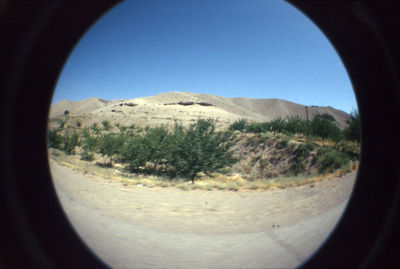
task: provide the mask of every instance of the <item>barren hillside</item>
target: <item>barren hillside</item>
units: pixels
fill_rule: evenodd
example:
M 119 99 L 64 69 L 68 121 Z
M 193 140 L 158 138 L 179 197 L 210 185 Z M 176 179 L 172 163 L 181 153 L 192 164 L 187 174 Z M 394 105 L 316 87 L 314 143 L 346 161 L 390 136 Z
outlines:
M 257 122 L 268 121 L 278 117 L 284 117 L 297 115 L 304 119 L 310 118 L 319 113 L 329 113 L 335 118 L 340 128 L 346 127 L 346 119 L 350 116 L 346 113 L 331 107 L 311 106 L 306 106 L 279 99 L 230 98 L 205 94 L 201 94 L 185 92 L 169 92 L 153 96 L 140 98 L 108 101 L 98 98 L 91 98 L 80 101 L 74 101 L 62 100 L 51 107 L 50 113 L 51 123 L 56 124 L 54 120 L 63 116 L 65 110 L 70 111 L 69 119 L 81 122 L 83 126 L 89 126 L 95 122 L 99 123 L 104 120 L 125 125 L 129 125 L 134 124 L 138 126 L 148 125 L 153 126 L 161 124 L 172 124 L 176 120 L 186 125 L 198 118 L 217 118 L 219 122 L 222 126 L 227 126 L 237 119 L 242 118 Z

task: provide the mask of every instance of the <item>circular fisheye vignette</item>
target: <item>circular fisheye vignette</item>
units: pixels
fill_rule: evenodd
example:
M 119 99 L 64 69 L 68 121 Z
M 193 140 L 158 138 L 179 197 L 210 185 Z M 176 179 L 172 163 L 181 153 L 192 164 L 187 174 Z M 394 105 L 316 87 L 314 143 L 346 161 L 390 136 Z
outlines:
M 66 1 L 54 1 L 45 5 L 29 5 L 20 1 L 9 1 L 1 7 L 1 23 L 6 25 L 0 29 L 5 39 L 2 48 L 7 52 L 1 64 L 3 72 L 1 97 L 4 119 L 4 130 L 1 148 L 8 160 L 3 163 L 1 186 L 3 202 L 1 208 L 4 213 L 2 242 L 6 250 L 1 259 L 2 265 L 21 268 L 42 267 L 51 267 L 57 264 L 61 267 L 75 268 L 82 267 L 93 268 L 100 265 L 86 249 L 82 249 L 76 236 L 66 222 L 53 189 L 48 166 L 48 157 L 46 149 L 46 127 L 50 100 L 53 87 L 65 56 L 85 27 L 110 6 L 111 1 L 99 4 L 86 10 L 89 4 L 83 3 L 78 6 Z M 21 131 L 21 121 L 29 131 L 29 135 Z M 34 153 L 29 161 L 23 160 L 27 153 Z M 65 22 L 74 17 L 67 26 Z M 57 31 L 62 31 L 61 37 Z
M 395 222 L 399 220 L 394 217 L 398 209 L 395 200 L 400 194 L 396 191 L 397 179 L 395 175 L 399 175 L 398 164 L 393 160 L 398 160 L 399 152 L 394 147 L 397 130 L 388 131 L 384 125 L 391 120 L 393 115 L 399 115 L 399 99 L 395 89 L 399 87 L 399 83 L 394 71 L 393 61 L 390 56 L 391 44 L 384 44 L 391 39 L 385 39 L 377 21 L 391 21 L 383 18 L 390 13 L 385 5 L 372 5 L 356 3 L 320 5 L 302 3 L 301 1 L 290 1 L 316 22 L 330 39 L 343 60 L 350 75 L 359 106 L 362 135 L 362 151 L 357 180 L 350 202 L 340 222 L 329 239 L 314 256 L 310 258 L 303 266 L 312 268 L 329 264 L 334 267 L 377 266 L 384 264 L 392 264 L 396 260 L 391 254 L 393 242 L 389 235 L 396 233 Z M 370 108 L 375 106 L 379 107 L 379 115 L 375 114 Z M 376 183 L 377 178 L 385 178 L 385 184 Z M 355 49 L 358 45 L 366 44 L 362 50 Z M 388 121 L 381 121 L 386 115 L 390 115 Z M 389 34 L 391 30 L 389 22 L 386 26 Z M 381 89 L 378 93 L 375 88 Z M 368 60 L 364 55 L 369 55 Z M 332 21 L 336 22 L 333 26 Z
M 64 113 L 64 117 L 67 119 L 68 118 L 70 113 L 69 114 L 69 110 L 64 110 L 63 115 Z M 76 142 L 76 138 L 72 137 L 74 136 L 72 134 L 71 138 L 72 136 L 71 140 Z M 105 129 L 107 129 L 107 124 L 105 124 L 107 123 L 103 124 L 103 121 L 102 124 Z M 76 122 L 76 126 L 79 127 L 79 122 Z M 60 128 L 62 124 L 63 124 L 61 121 L 60 126 Z M 87 157 L 90 158 L 90 156 Z M 74 143 L 73 141 L 72 144 Z M 69 150 L 71 149 L 66 149 Z M 72 154 L 72 151 L 71 152 Z

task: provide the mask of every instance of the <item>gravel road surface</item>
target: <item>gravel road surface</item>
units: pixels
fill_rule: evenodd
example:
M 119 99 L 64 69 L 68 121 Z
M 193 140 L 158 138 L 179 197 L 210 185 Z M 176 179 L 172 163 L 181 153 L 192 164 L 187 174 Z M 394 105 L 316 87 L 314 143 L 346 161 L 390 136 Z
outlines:
M 111 268 L 281 268 L 292 268 L 298 266 L 313 254 L 326 239 L 339 220 L 351 194 L 356 174 L 355 170 L 343 177 L 334 178 L 313 184 L 281 190 L 259 191 L 210 191 L 196 190 L 186 191 L 175 188 L 125 186 L 112 180 L 83 174 L 50 160 L 51 170 L 55 187 L 64 210 L 74 228 L 90 249 Z

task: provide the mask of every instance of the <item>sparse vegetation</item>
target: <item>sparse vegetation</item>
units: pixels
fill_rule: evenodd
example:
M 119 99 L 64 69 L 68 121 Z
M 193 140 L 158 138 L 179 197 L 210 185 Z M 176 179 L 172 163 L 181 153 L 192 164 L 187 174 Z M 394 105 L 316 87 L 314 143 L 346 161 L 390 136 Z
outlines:
M 246 119 L 241 119 L 237 120 L 233 123 L 230 125 L 228 129 L 232 131 L 246 131 L 248 124 L 248 120 Z
M 100 134 L 100 129 L 97 124 L 98 123 L 93 123 L 91 127 L 92 132 L 95 134 Z
M 319 170 L 321 173 L 324 172 L 332 172 L 335 170 L 343 168 L 349 169 L 350 164 L 350 160 L 349 158 L 345 153 L 341 152 L 329 147 L 323 147 L 318 150 L 318 154 L 317 156 L 320 160 L 320 165 Z
M 312 143 L 308 142 L 300 144 L 294 149 L 293 154 L 294 152 L 294 158 L 292 163 L 289 169 L 289 171 L 295 175 L 305 172 L 306 166 L 306 159 L 310 157 L 310 152 L 314 150 L 316 146 Z
M 106 131 L 110 130 L 111 126 L 110 122 L 106 120 L 102 121 L 102 123 L 104 130 L 108 130 Z
M 302 178 L 301 182 L 310 182 L 302 179 L 338 171 L 347 172 L 356 167 L 360 152 L 359 138 L 356 134 L 359 129 L 358 113 L 354 110 L 348 122 L 349 126 L 342 131 L 337 126 L 334 118 L 328 114 L 315 115 L 310 122 L 297 116 L 284 118 L 278 118 L 268 122 L 250 122 L 245 119 L 238 119 L 225 130 L 216 130 L 216 120 L 208 119 L 195 119 L 187 128 L 176 121 L 174 126 L 142 127 L 138 128 L 134 125 L 126 126 L 116 123 L 112 125 L 117 128 L 112 128 L 110 122 L 106 120 L 102 121 L 102 129 L 95 122 L 89 128 L 82 128 L 81 119 L 67 118 L 60 119 L 58 129 L 56 118 L 52 130 L 48 130 L 47 143 L 48 147 L 63 151 L 68 155 L 79 154 L 81 160 L 87 161 L 87 166 L 94 161 L 104 169 L 122 169 L 125 173 L 157 177 L 166 187 L 179 181 L 183 189 L 196 188 L 204 179 L 211 180 L 216 177 L 221 177 L 216 185 L 209 184 L 204 188 L 209 190 L 216 189 L 236 190 L 246 188 L 263 188 L 278 179 L 282 182 Z M 235 183 L 223 181 L 235 174 L 241 179 Z M 106 162 L 98 156 L 101 155 L 108 158 Z M 183 183 L 191 180 L 192 187 Z
M 87 152 L 89 151 L 85 150 L 81 153 L 80 157 L 81 155 L 81 160 L 89 161 L 93 161 L 94 159 L 94 154 L 91 152 Z
M 59 123 L 59 128 L 62 129 L 65 127 L 66 121 L 64 120 L 60 120 Z

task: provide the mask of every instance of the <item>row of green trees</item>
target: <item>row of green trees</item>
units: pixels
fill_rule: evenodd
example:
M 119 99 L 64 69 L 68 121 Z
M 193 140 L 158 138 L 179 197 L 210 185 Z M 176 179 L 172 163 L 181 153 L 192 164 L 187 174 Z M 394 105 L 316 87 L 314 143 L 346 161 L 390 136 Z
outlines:
M 245 119 L 240 119 L 236 121 L 229 126 L 229 130 L 233 131 L 237 130 L 242 132 L 257 133 L 271 132 L 276 133 L 281 133 L 289 135 L 301 134 L 307 136 L 319 137 L 323 140 L 329 138 L 336 142 L 345 139 L 352 141 L 360 141 L 360 125 L 358 113 L 357 111 L 353 111 L 350 115 L 348 122 L 348 127 L 342 131 L 337 125 L 333 116 L 329 114 L 316 114 L 311 121 L 304 120 L 298 116 L 287 117 L 286 119 L 278 118 L 268 122 L 249 122 Z
M 77 146 L 82 146 L 82 158 L 86 159 L 90 159 L 93 153 L 97 152 L 109 158 L 109 165 L 112 166 L 114 161 L 118 161 L 124 164 L 132 172 L 142 172 L 163 173 L 173 177 L 180 177 L 189 179 L 193 182 L 200 173 L 210 173 L 219 171 L 226 166 L 234 164 L 237 160 L 233 155 L 230 149 L 232 145 L 231 136 L 228 132 L 216 131 L 216 121 L 211 119 L 200 119 L 186 128 L 176 123 L 173 129 L 171 130 L 164 126 L 153 128 L 148 128 L 132 130 L 123 129 L 118 133 L 111 133 L 101 134 L 94 131 L 84 130 L 81 138 L 76 132 L 71 135 L 59 133 L 55 130 L 48 132 L 48 146 L 64 150 L 65 142 L 74 137 L 74 148 Z M 68 154 L 73 153 L 73 150 L 68 150 Z

